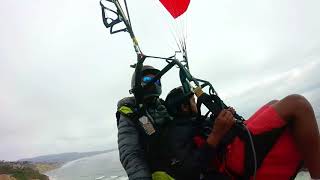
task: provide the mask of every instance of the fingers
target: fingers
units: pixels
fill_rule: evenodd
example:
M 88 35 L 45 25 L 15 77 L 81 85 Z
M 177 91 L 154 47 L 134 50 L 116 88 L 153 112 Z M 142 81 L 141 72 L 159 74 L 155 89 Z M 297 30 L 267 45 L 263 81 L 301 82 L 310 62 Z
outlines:
M 231 112 L 233 114 L 235 114 L 235 109 L 232 107 L 228 107 L 227 110 Z
M 232 113 L 226 109 L 222 110 L 216 119 L 215 123 L 216 125 L 218 124 L 224 127 L 224 126 L 229 127 L 229 126 L 234 124 L 234 118 Z
M 211 135 L 211 136 L 216 138 L 219 140 L 216 142 L 219 142 L 222 137 L 227 133 L 234 124 L 235 123 L 233 115 L 229 110 L 225 109 L 221 111 L 217 118 L 216 118 L 212 128 Z
M 227 109 L 223 109 L 225 110 L 222 110 L 218 116 L 218 118 L 223 119 L 233 119 L 233 115 L 232 112 L 231 112 Z
M 229 120 L 232 119 L 233 119 L 233 114 L 229 111 L 227 111 L 226 115 L 225 113 L 225 118 Z
M 218 116 L 222 117 L 221 118 L 226 116 L 226 115 L 228 111 L 225 109 L 223 109 L 219 114 Z
M 223 109 L 219 114 L 218 116 L 223 117 L 229 116 L 229 115 L 231 112 L 227 109 Z

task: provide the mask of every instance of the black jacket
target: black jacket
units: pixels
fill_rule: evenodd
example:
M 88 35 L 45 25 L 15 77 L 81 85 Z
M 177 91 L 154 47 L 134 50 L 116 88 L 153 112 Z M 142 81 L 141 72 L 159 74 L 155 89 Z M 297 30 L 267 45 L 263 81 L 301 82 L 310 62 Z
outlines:
M 130 180 L 136 180 L 134 179 L 145 180 L 151 180 L 151 173 L 144 154 L 144 151 L 141 144 L 140 135 L 139 131 L 136 126 L 134 122 L 130 117 L 120 113 L 118 113 L 117 123 L 118 131 L 118 145 L 120 160 Z M 134 105 L 135 101 L 133 97 L 128 98 L 124 98 L 118 102 L 118 109 L 124 105 Z
M 205 146 L 205 147 L 201 149 L 197 149 L 193 141 L 193 137 L 198 133 L 199 129 L 197 122 L 194 118 L 176 118 L 175 121 L 170 124 L 170 135 L 168 141 L 170 145 L 171 150 L 172 162 L 171 173 L 173 177 L 177 180 L 193 180 L 200 179 L 200 174 L 203 168 L 206 158 L 210 159 L 211 153 L 211 151 L 213 155 L 213 151 L 209 146 Z
M 175 119 L 170 125 L 170 133 L 168 141 L 170 145 L 171 151 L 171 163 L 170 174 L 177 180 L 199 180 L 201 176 L 201 178 L 207 180 L 225 180 L 229 178 L 222 174 L 217 172 L 213 167 L 212 163 L 214 158 L 217 154 L 216 149 L 211 147 L 206 143 L 200 148 L 197 148 L 194 142 L 193 138 L 196 136 L 202 136 L 204 127 L 204 122 L 196 119 L 197 118 L 185 117 L 181 117 Z
M 134 116 L 117 113 L 118 127 L 118 145 L 120 160 L 130 180 L 152 180 L 152 172 L 159 170 L 167 172 L 169 174 L 177 180 L 199 180 L 201 172 L 205 172 L 208 168 L 212 159 L 215 154 L 215 149 L 211 148 L 207 144 L 198 150 L 193 142 L 193 137 L 201 132 L 201 125 L 194 118 L 178 118 L 171 121 L 166 111 L 159 100 L 159 104 L 153 107 L 148 107 L 148 110 L 153 118 L 158 129 L 161 129 L 156 136 L 150 138 L 143 133 L 141 128 L 137 124 Z M 131 97 L 122 99 L 118 104 L 118 109 L 124 105 L 125 105 L 134 109 L 135 99 Z M 223 179 L 221 178 L 213 178 L 217 176 L 211 173 L 212 177 L 209 179 Z
M 169 122 L 173 119 L 167 112 L 162 100 L 158 99 L 153 103 L 146 106 L 147 111 L 149 116 L 152 120 L 154 126 L 157 132 L 150 136 L 145 133 L 137 120 L 135 109 L 135 101 L 134 97 L 129 97 L 123 99 L 118 102 L 117 122 L 118 126 L 118 145 L 120 160 L 130 180 L 141 179 L 151 179 L 151 173 L 158 170 L 165 171 L 168 166 L 165 157 L 168 153 L 166 146 L 167 142 L 162 140 L 168 133 L 165 132 L 168 126 Z M 133 113 L 129 114 L 119 113 L 119 109 L 123 106 L 130 107 Z

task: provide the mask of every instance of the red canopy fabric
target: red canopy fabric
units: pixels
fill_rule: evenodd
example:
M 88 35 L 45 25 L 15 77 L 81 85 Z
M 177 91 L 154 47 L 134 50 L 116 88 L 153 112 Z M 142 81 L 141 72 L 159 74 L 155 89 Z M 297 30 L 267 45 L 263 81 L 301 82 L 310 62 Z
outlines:
M 160 1 L 170 14 L 175 18 L 179 17 L 181 15 L 186 11 L 189 5 L 190 1 L 191 0 L 160 0 Z

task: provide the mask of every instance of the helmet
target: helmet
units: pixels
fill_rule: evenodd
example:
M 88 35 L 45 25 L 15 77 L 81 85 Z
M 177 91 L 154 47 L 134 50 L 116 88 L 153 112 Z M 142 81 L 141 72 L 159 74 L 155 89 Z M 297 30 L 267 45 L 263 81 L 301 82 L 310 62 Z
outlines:
M 162 91 L 161 86 L 161 84 L 156 84 L 155 82 L 155 84 L 147 89 L 143 89 L 143 96 L 144 98 L 153 96 L 157 96 L 157 97 L 161 95 Z M 144 65 L 142 68 L 142 76 L 149 74 L 155 75 L 159 73 L 161 71 L 153 67 L 148 65 Z M 135 83 L 136 73 L 134 72 L 133 76 L 132 74 L 131 84 L 131 88 L 134 89 L 135 87 Z
M 189 98 L 193 95 L 195 94 L 191 91 L 187 93 L 185 93 L 183 88 L 184 87 L 180 86 L 179 87 L 172 89 L 168 94 L 165 100 L 165 103 L 168 111 L 170 115 L 175 116 L 176 116 L 179 111 L 181 104 L 189 102 Z

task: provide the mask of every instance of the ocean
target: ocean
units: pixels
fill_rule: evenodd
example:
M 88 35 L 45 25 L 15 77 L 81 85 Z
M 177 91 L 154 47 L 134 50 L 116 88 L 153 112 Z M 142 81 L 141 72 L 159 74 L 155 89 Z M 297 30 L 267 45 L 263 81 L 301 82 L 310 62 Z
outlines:
M 126 174 L 121 165 L 119 161 L 118 151 L 110 152 L 89 157 L 79 159 L 68 163 L 64 165 L 60 168 L 46 173 L 50 178 L 50 180 L 128 180 Z M 311 178 L 307 172 L 300 172 L 295 180 L 308 180 Z
M 50 178 L 50 180 L 126 180 L 128 179 L 125 172 L 122 167 L 120 163 L 119 158 L 118 151 L 114 151 L 105 153 L 80 159 L 73 161 L 67 163 L 60 168 L 46 173 Z

